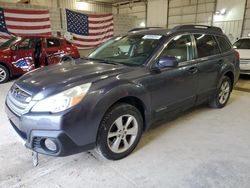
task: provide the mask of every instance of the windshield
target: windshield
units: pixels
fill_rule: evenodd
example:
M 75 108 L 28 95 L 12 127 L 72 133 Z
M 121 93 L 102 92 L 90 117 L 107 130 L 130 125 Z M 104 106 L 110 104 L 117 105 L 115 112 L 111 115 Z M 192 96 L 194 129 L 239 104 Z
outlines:
M 13 44 L 18 41 L 22 39 L 19 37 L 12 37 L 12 38 L 8 40 L 1 45 L 0 46 L 1 49 L 8 48 Z
M 250 49 L 250 39 L 242 39 L 238 40 L 237 42 L 235 42 L 233 46 L 235 47 L 233 48 L 240 49 Z
M 119 37 L 110 40 L 103 45 L 98 48 L 88 56 L 90 58 L 108 61 L 119 63 L 127 65 L 141 65 L 148 59 L 159 44 L 163 37 L 164 36 L 158 35 L 127 35 L 129 36 Z

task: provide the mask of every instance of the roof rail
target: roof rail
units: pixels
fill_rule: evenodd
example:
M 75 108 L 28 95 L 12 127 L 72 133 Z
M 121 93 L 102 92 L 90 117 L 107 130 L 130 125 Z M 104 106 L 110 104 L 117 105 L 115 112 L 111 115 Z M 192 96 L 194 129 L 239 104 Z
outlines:
M 159 29 L 162 27 L 144 27 L 142 28 L 134 28 L 128 31 L 129 32 L 133 32 L 145 30 L 155 29 Z
M 170 30 L 173 31 L 189 30 L 195 30 L 193 29 L 200 30 L 208 30 L 215 33 L 221 33 L 219 34 L 223 33 L 222 29 L 218 27 L 203 25 L 181 25 L 177 26 Z

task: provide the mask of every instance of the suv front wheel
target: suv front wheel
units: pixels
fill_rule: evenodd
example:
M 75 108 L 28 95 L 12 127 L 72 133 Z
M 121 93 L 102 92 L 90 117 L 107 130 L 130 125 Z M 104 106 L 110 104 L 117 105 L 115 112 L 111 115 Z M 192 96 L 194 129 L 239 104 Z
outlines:
M 232 89 L 232 84 L 230 78 L 226 76 L 223 76 L 222 81 L 220 85 L 220 87 L 216 94 L 215 95 L 209 103 L 210 107 L 217 108 L 223 108 L 227 103 L 230 97 L 230 96 Z
M 120 103 L 111 108 L 106 114 L 103 119 L 98 133 L 97 146 L 97 151 L 102 154 L 106 158 L 112 160 L 116 160 L 124 158 L 128 155 L 134 150 L 138 143 L 141 137 L 142 132 L 143 122 L 141 114 L 136 107 L 125 103 Z

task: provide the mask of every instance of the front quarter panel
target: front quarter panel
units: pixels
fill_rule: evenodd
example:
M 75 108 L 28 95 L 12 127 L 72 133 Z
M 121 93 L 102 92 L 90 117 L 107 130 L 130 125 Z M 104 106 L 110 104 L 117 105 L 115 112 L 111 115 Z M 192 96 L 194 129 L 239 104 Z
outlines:
M 92 85 L 93 86 L 89 93 L 82 102 L 77 108 L 73 109 L 74 113 L 69 112 L 65 117 L 63 121 L 67 121 L 70 126 L 63 128 L 74 141 L 79 145 L 84 145 L 94 143 L 96 142 L 97 135 L 100 124 L 105 114 L 109 108 L 122 98 L 131 96 L 136 98 L 142 101 L 145 109 L 145 122 L 149 122 L 150 104 L 150 94 L 146 91 L 144 87 L 138 83 L 119 80 L 112 82 L 108 79 Z M 103 89 L 102 85 L 105 85 L 105 89 Z M 107 82 L 110 82 L 110 84 L 106 85 Z M 73 124 L 69 122 L 76 122 Z

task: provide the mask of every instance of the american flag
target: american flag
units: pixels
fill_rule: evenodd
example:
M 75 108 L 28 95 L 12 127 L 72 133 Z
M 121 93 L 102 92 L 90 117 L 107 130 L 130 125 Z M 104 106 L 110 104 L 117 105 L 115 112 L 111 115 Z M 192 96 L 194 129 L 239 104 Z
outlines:
M 49 15 L 49 11 L 47 10 L 19 10 L 15 9 L 3 8 L 0 7 L 0 44 L 4 42 L 10 38 L 14 35 L 20 36 L 31 35 L 51 35 L 51 25 Z
M 86 49 L 93 48 L 97 47 L 99 45 L 112 37 L 113 37 L 114 32 L 113 23 L 113 14 L 85 14 L 73 11 L 66 9 L 67 29 L 68 32 L 72 33 L 73 37 L 73 43 L 80 48 Z

